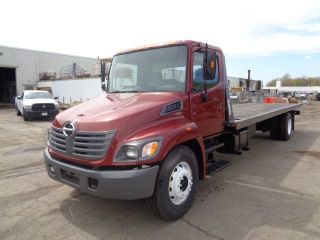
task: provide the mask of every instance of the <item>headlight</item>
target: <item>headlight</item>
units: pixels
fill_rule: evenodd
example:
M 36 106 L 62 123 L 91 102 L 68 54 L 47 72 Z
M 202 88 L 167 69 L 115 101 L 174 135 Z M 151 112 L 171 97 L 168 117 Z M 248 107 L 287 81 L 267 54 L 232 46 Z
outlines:
M 24 109 L 29 110 L 31 109 L 32 105 L 24 105 Z
M 136 146 L 132 146 L 128 145 L 127 147 L 126 145 L 126 155 L 128 158 L 137 159 L 139 156 L 138 152 L 138 148 Z
M 115 159 L 115 161 L 119 162 L 140 161 L 151 159 L 155 157 L 159 151 L 162 139 L 158 138 L 159 139 L 151 139 L 139 141 L 130 142 L 122 146 L 117 155 Z
M 59 104 L 58 103 L 54 103 L 56 109 L 59 109 Z

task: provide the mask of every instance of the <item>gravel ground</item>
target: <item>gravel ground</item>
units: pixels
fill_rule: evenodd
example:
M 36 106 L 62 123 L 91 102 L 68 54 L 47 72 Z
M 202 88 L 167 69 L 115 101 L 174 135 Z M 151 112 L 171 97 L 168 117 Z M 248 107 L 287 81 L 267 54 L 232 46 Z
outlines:
M 251 143 L 250 150 L 239 156 L 219 154 L 219 158 L 233 161 L 230 166 L 200 184 L 199 192 L 192 208 L 182 219 L 172 223 L 165 222 L 153 216 L 143 200 L 131 201 L 119 201 L 102 199 L 83 194 L 69 187 L 49 179 L 44 168 L 42 157 L 47 138 L 47 131 L 51 121 L 36 121 L 24 122 L 21 117 L 16 116 L 14 110 L 0 110 L 0 239 L 140 239 L 235 239 L 258 239 L 264 240 L 277 239 L 281 240 L 288 239 L 320 239 L 320 102 L 314 102 L 310 105 L 304 105 L 301 114 L 296 120 L 296 131 L 289 142 L 280 142 L 269 139 L 268 134 L 258 133 Z

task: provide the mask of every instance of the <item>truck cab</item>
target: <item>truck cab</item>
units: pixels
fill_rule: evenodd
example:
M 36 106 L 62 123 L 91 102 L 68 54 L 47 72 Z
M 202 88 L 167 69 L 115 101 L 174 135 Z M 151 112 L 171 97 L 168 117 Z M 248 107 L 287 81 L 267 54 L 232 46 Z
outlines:
M 178 41 L 176 42 L 133 49 L 116 54 L 113 58 L 106 86 L 106 92 L 97 98 L 74 107 L 57 115 L 49 131 L 48 144 L 44 157 L 48 175 L 52 178 L 82 191 L 96 196 L 114 199 L 133 199 L 146 198 L 149 204 L 156 214 L 167 220 L 175 220 L 184 215 L 191 206 L 197 190 L 199 180 L 227 165 L 227 162 L 216 162 L 213 158 L 213 152 L 220 149 L 224 152 L 237 153 L 248 147 L 248 129 L 246 125 L 241 126 L 233 116 L 226 89 L 227 80 L 224 56 L 220 48 L 195 41 Z M 260 124 L 264 129 L 270 130 L 270 123 L 267 117 L 259 118 Z M 293 116 L 290 112 L 289 121 Z

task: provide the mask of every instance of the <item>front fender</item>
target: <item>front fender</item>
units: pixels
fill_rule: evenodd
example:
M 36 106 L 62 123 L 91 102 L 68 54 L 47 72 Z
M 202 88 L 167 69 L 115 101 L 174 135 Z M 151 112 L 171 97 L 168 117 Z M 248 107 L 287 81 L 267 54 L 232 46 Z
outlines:
M 196 124 L 183 117 L 180 118 L 172 119 L 163 122 L 148 128 L 143 129 L 142 131 L 135 134 L 128 139 L 128 142 L 151 138 L 162 137 L 163 141 L 162 140 L 161 148 L 158 154 L 154 159 L 144 162 L 144 164 L 148 164 L 152 161 L 152 163 L 156 162 L 163 161 L 171 150 L 176 146 L 184 142 L 195 139 L 197 140 L 200 146 L 202 151 L 202 156 L 204 152 L 204 147 L 199 138 L 201 138 L 200 130 Z M 205 159 L 203 155 L 201 159 Z

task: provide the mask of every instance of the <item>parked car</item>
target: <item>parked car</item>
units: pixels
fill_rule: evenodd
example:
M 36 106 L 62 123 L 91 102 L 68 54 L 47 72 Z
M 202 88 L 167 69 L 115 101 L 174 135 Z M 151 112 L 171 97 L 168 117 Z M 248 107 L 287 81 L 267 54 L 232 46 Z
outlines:
M 22 95 L 15 98 L 15 103 L 17 115 L 22 115 L 25 121 L 27 121 L 31 118 L 54 118 L 59 112 L 59 105 L 56 100 L 58 98 L 53 98 L 51 94 L 47 91 L 31 90 L 23 91 Z
M 236 93 L 230 93 L 230 100 L 236 102 L 238 102 L 240 98 Z
M 306 93 L 296 92 L 294 95 L 294 97 L 300 100 L 306 100 L 307 98 L 307 94 Z

